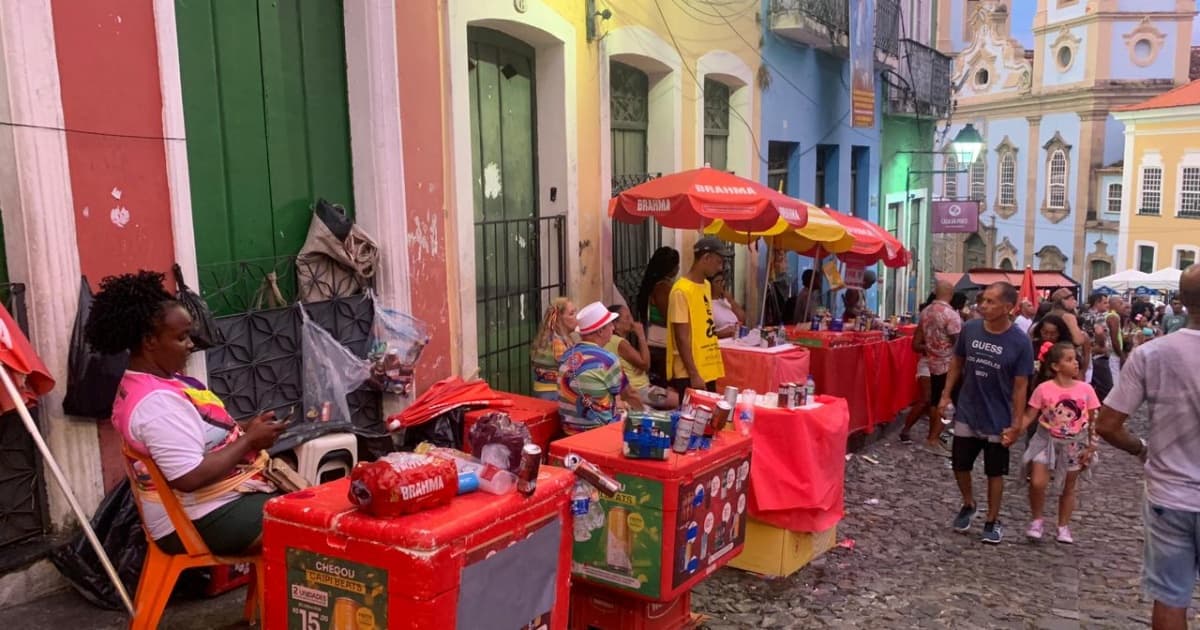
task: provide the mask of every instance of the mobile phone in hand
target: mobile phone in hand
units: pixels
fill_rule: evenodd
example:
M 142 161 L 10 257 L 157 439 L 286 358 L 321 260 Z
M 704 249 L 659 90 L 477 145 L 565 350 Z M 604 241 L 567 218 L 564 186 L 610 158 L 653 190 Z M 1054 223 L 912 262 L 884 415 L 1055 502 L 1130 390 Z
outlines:
M 272 422 L 278 425 L 282 425 L 286 426 L 291 424 L 294 420 L 296 408 L 295 404 L 288 409 L 288 413 L 282 418 L 277 418 Z

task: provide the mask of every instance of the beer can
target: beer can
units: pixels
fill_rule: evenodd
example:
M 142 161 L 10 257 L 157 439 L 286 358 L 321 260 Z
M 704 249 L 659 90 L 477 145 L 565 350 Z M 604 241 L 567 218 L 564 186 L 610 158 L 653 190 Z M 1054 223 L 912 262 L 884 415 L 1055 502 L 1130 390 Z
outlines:
M 790 403 L 789 408 L 795 408 L 800 406 L 800 392 L 803 386 L 803 385 L 794 382 L 789 384 L 789 399 Z
M 776 406 L 781 409 L 788 408 L 789 404 L 790 389 L 788 383 L 781 383 L 779 386 L 777 396 Z
M 737 405 L 739 390 L 736 386 L 727 386 L 724 393 L 724 400 L 729 403 L 731 407 Z
M 714 434 L 724 430 L 729 420 L 732 410 L 732 405 L 724 399 L 717 403 L 712 420 L 710 423 L 713 427 Z
M 811 331 L 819 331 L 821 327 L 821 317 L 814 315 L 811 320 Z
M 332 403 L 329 401 L 324 401 L 322 404 L 320 417 L 322 422 L 328 422 L 331 420 L 332 412 Z
M 738 331 L 738 339 L 743 338 L 747 336 L 749 332 L 748 327 L 744 325 L 740 325 Z
M 672 448 L 677 453 L 683 454 L 688 452 L 689 448 L 689 442 L 694 429 L 694 418 L 689 414 L 684 414 L 680 416 L 676 425 Z
M 611 497 L 622 489 L 622 484 L 612 476 L 606 474 L 598 467 L 575 453 L 570 453 L 564 459 L 564 465 L 569 469 L 579 478 L 587 482 L 605 495 Z
M 330 628 L 332 630 L 357 630 L 357 625 L 356 615 L 359 605 L 353 599 L 345 597 L 340 597 L 335 600 L 332 621 Z
M 535 494 L 542 455 L 542 449 L 536 444 L 528 443 L 523 448 L 517 476 L 517 489 L 527 497 Z

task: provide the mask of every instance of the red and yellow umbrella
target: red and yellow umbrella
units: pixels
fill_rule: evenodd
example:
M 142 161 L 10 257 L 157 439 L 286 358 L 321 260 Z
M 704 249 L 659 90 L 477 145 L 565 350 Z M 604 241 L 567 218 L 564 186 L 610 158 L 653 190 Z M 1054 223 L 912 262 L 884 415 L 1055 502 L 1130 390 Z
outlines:
M 803 227 L 808 221 L 808 205 L 756 182 L 716 169 L 705 167 L 664 176 L 628 189 L 613 197 L 609 204 L 609 217 L 627 223 L 639 223 L 651 217 L 664 227 L 699 230 L 719 220 L 738 232 L 760 232 L 771 229 L 782 219 L 794 227 Z

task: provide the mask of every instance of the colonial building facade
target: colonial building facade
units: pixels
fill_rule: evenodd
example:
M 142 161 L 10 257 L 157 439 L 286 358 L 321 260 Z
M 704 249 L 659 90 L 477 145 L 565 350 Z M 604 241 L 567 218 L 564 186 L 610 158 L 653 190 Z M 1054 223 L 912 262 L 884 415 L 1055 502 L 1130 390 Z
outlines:
M 1032 26 L 1033 49 L 1025 50 L 1012 30 L 1031 26 L 1011 24 L 1012 0 L 960 0 L 939 6 L 938 39 L 944 50 L 954 56 L 953 83 L 957 101 L 934 144 L 944 149 L 934 193 L 945 198 L 971 198 L 980 201 L 980 229 L 973 234 L 937 236 L 932 260 L 936 269 L 956 271 L 982 266 L 1062 270 L 1084 285 L 1116 269 L 1118 226 L 1123 188 L 1120 176 L 1125 140 L 1122 124 L 1113 116 L 1114 109 L 1144 100 L 1188 81 L 1192 22 L 1196 14 L 1194 0 L 1149 0 L 1133 3 L 1110 0 L 1038 0 Z M 986 149 L 973 164 L 961 164 L 947 150 L 958 129 L 972 122 L 986 140 Z

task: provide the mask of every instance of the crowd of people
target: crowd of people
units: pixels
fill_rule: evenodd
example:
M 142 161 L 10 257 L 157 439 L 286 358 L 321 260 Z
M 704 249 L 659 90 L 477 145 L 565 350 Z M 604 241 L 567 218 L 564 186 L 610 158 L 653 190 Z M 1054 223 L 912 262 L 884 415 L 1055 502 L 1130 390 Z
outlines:
M 1142 298 L 1126 299 L 1097 293 L 1080 306 L 1072 289 L 1057 289 L 1039 307 L 1019 298 L 1016 287 L 1001 281 L 983 289 L 971 309 L 954 308 L 951 301 L 960 297 L 948 283 L 940 282 L 920 312 L 914 347 L 922 357 L 918 372 L 924 394 L 907 416 L 900 440 L 911 443 L 910 431 L 925 414 L 930 419 L 926 448 L 948 456 L 963 502 L 951 525 L 958 532 L 969 532 L 978 513 L 972 478 L 974 463 L 983 454 L 988 499 L 981 540 L 996 545 L 1004 539 L 999 517 L 1012 446 L 1025 439 L 1021 470 L 1027 481 L 1031 518 L 1025 531 L 1027 539 L 1041 540 L 1047 531 L 1044 518 L 1047 495 L 1052 488 L 1058 492 L 1055 539 L 1062 544 L 1075 542 L 1069 524 L 1076 502 L 1078 479 L 1097 463 L 1097 445 L 1100 438 L 1143 461 L 1146 475 L 1144 588 L 1154 601 L 1154 628 L 1183 628 L 1200 569 L 1200 381 L 1192 377 L 1200 362 L 1200 264 L 1183 272 L 1179 290 L 1166 306 Z M 1135 437 L 1125 429 L 1125 420 L 1145 404 L 1149 419 L 1149 440 Z M 948 446 L 941 436 L 949 431 Z

